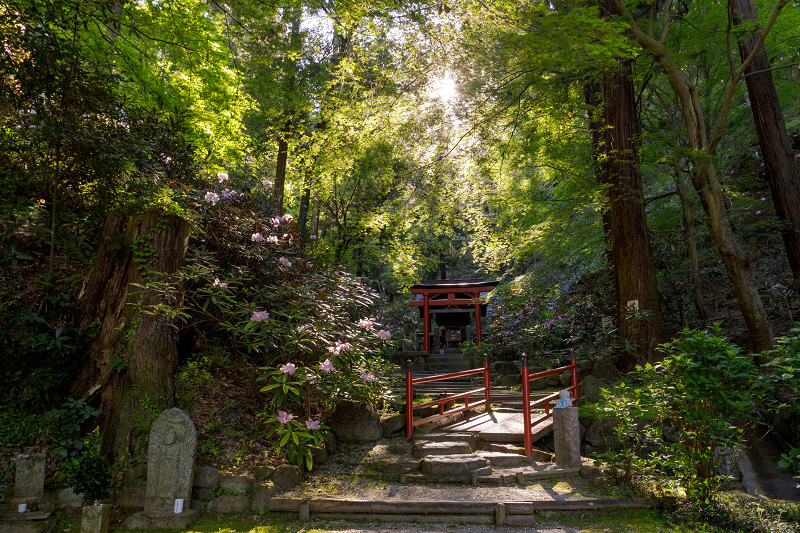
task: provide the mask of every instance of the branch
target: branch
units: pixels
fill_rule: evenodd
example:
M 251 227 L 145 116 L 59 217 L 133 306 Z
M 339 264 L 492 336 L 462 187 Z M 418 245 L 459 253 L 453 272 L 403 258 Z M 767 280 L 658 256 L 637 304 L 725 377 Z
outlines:
M 662 194 L 647 198 L 643 199 L 643 203 L 645 206 L 652 202 L 668 197 L 674 195 L 678 194 L 678 190 L 673 190 Z

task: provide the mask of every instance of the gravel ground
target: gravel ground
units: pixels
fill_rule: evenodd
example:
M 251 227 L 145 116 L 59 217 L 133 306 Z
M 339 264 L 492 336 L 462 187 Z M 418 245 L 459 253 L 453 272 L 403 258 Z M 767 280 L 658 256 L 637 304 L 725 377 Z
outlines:
M 541 480 L 521 486 L 514 484 L 503 486 L 444 484 L 384 482 L 376 479 L 376 473 L 368 462 L 389 454 L 388 450 L 392 445 L 401 446 L 408 444 L 405 438 L 385 439 L 377 443 L 343 445 L 323 464 L 306 476 L 306 481 L 295 488 L 275 496 L 293 498 L 327 498 L 365 500 L 432 501 L 515 501 L 579 499 L 587 497 L 595 497 L 598 489 L 596 482 L 585 480 L 577 476 L 562 480 Z M 510 472 L 521 470 L 520 468 L 498 469 Z

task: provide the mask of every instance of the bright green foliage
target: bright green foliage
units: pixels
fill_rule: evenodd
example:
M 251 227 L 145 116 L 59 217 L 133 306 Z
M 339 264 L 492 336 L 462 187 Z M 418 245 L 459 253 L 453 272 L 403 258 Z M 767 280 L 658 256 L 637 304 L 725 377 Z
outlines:
M 744 354 L 739 348 L 717 334 L 687 329 L 681 338 L 663 346 L 666 356 L 662 362 L 637 368 L 637 384 L 622 385 L 606 393 L 602 410 L 620 424 L 617 433 L 622 445 L 621 451 L 605 457 L 620 467 L 622 477 L 629 480 L 636 476 L 667 474 L 674 476 L 688 497 L 706 505 L 711 501 L 724 479 L 719 477 L 718 471 L 723 465 L 734 466 L 743 450 L 745 432 L 756 422 L 753 406 L 763 394 L 759 386 L 759 373 L 751 356 Z M 671 428 L 674 442 L 659 435 L 646 426 L 649 420 L 657 421 L 661 428 Z M 649 457 L 641 457 L 641 443 L 659 445 Z
M 607 452 L 595 455 L 598 459 L 610 466 L 612 476 L 616 481 L 634 485 L 649 477 L 650 464 L 645 452 L 647 446 L 658 445 L 662 438 L 660 426 L 650 423 L 654 419 L 653 404 L 649 389 L 636 383 L 623 380 L 612 387 L 601 391 L 602 398 L 597 407 L 598 414 L 610 422 L 612 433 L 605 438 L 611 449 Z
M 80 454 L 75 458 L 68 459 L 63 466 L 65 481 L 78 493 L 83 494 L 88 501 L 103 499 L 109 495 L 112 489 L 112 481 L 113 473 L 111 463 L 100 454 L 100 436 L 98 427 L 86 438 Z

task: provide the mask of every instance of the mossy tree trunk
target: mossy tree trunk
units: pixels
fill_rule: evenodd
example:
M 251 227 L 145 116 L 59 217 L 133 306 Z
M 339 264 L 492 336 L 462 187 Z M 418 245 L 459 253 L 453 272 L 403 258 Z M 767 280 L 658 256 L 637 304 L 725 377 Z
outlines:
M 174 375 L 178 362 L 178 331 L 170 312 L 182 304 L 181 288 L 175 275 L 184 263 L 188 245 L 189 224 L 181 218 L 154 210 L 141 215 L 127 216 L 112 213 L 104 226 L 95 267 L 89 281 L 84 303 L 82 328 L 87 328 L 94 322 L 101 328 L 91 347 L 87 368 L 75 385 L 76 392 L 88 397 L 103 410 L 101 425 L 104 452 L 117 459 L 136 456 L 143 449 L 146 433 L 158 412 L 174 406 Z

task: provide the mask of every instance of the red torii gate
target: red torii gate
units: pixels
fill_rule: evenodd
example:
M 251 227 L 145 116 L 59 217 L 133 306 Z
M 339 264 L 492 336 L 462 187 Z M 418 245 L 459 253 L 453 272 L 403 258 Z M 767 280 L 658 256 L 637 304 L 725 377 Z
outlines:
M 430 317 L 433 312 L 442 317 L 439 322 L 450 322 L 462 325 L 468 325 L 469 317 L 474 312 L 476 331 L 476 338 L 478 346 L 482 343 L 481 322 L 481 317 L 486 315 L 487 304 L 480 301 L 480 297 L 486 295 L 498 285 L 499 281 L 485 281 L 481 279 L 465 279 L 461 280 L 441 280 L 423 281 L 410 287 L 410 293 L 417 295 L 416 299 L 411 301 L 410 306 L 419 308 L 424 323 L 423 334 L 423 347 L 425 354 L 429 353 Z M 432 312 L 431 307 L 441 308 Z

